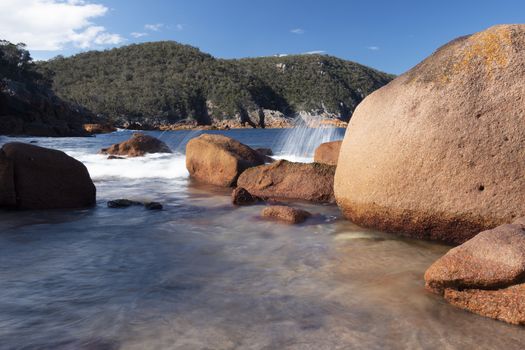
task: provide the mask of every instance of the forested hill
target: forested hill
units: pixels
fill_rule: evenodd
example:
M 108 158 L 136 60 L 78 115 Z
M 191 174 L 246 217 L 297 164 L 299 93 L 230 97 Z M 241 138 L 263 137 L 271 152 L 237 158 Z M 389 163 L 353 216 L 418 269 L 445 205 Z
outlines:
M 249 112 L 265 109 L 279 111 L 286 115 L 291 116 L 299 112 L 328 113 L 347 119 L 360 101 L 367 95 L 390 81 L 392 76 L 356 63 L 325 55 L 302 55 L 234 60 L 217 59 L 193 47 L 169 41 L 130 45 L 101 52 L 95 51 L 80 54 L 67 58 L 58 57 L 41 64 L 41 69 L 53 71 L 53 89 L 61 97 L 84 106 L 96 113 L 105 115 L 118 124 L 124 121 L 138 121 L 153 125 L 173 123 L 183 119 L 195 119 L 204 125 L 216 120 L 238 117 Z
M 79 106 L 64 101 L 55 95 L 51 89 L 51 83 L 48 74 L 37 68 L 30 55 L 23 44 L 14 44 L 4 40 L 0 40 L 0 135 L 7 134 L 16 135 L 55 136 L 77 136 L 85 134 L 82 124 L 96 120 L 90 112 Z

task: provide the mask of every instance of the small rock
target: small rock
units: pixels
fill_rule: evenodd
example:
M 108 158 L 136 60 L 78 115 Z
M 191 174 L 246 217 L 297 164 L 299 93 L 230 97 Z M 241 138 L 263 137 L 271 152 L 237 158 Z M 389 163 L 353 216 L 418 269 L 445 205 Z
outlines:
M 108 208 L 126 208 L 135 205 L 142 205 L 142 203 L 136 201 L 132 201 L 127 199 L 118 199 L 116 200 L 108 201 L 107 204 Z
M 147 202 L 145 203 L 144 204 L 145 208 L 149 210 L 162 210 L 163 208 L 162 204 L 161 204 L 157 202 Z
M 117 129 L 113 126 L 109 124 L 84 124 L 83 127 L 85 131 L 91 134 L 97 134 L 110 133 L 116 131 Z
M 116 155 L 111 155 L 107 157 L 108 160 L 117 159 L 125 159 L 125 157 L 115 156 Z
M 312 215 L 309 212 L 296 208 L 285 206 L 277 205 L 275 206 L 268 206 L 262 210 L 261 215 L 263 218 L 267 218 L 274 219 L 285 222 L 291 224 L 298 224 L 303 222 Z
M 241 187 L 238 187 L 232 191 L 232 201 L 234 205 L 249 205 L 254 204 L 262 200 L 260 197 L 254 196 L 251 194 L 245 189 Z
M 116 200 L 108 201 L 107 204 L 108 208 L 126 208 L 132 206 L 144 206 L 146 209 L 151 210 L 162 210 L 163 208 L 162 204 L 161 204 L 157 202 L 142 202 L 134 201 L 126 199 L 118 199 Z
M 326 164 L 331 165 L 337 165 L 340 150 L 342 141 L 335 141 L 331 142 L 322 143 L 315 151 L 314 158 L 314 162 Z
M 134 133 L 130 139 L 121 143 L 112 145 L 108 148 L 101 149 L 100 153 L 105 154 L 122 156 L 135 157 L 143 156 L 148 153 L 172 153 L 169 147 L 162 141 L 154 137 L 140 133 Z

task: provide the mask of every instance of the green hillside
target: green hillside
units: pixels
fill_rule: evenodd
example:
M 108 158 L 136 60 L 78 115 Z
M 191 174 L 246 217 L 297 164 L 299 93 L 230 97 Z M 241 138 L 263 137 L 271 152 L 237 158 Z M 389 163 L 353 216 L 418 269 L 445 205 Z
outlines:
M 355 63 L 324 55 L 303 55 L 232 60 L 217 59 L 193 47 L 169 41 L 130 45 L 105 51 L 93 51 L 66 58 L 59 57 L 41 64 L 39 68 L 54 72 L 53 89 L 62 98 L 79 104 L 118 123 L 126 121 L 137 121 L 151 125 L 169 124 L 184 119 L 193 119 L 202 124 L 233 117 L 238 114 L 260 109 L 276 110 L 290 116 L 301 111 L 322 111 L 339 115 L 344 119 L 348 119 L 355 107 L 366 95 L 390 81 L 392 76 Z

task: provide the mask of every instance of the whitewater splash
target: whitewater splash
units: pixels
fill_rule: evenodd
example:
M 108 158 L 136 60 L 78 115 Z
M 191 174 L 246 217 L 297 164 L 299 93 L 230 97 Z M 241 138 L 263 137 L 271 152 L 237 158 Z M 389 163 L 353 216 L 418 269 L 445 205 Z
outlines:
M 152 179 L 156 178 L 171 179 L 179 179 L 187 178 L 189 174 L 185 165 L 185 156 L 178 152 L 171 154 L 148 154 L 143 157 L 127 158 L 122 159 L 108 160 L 106 155 L 68 152 L 68 154 L 81 161 L 87 167 L 91 177 L 95 182 L 119 178 L 138 179 Z
M 283 130 L 281 137 L 276 141 L 272 147 L 278 158 L 286 154 L 286 159 L 294 161 L 312 161 L 315 150 L 321 143 L 339 140 L 344 138 L 345 129 L 324 125 L 321 118 L 311 119 L 307 121 L 299 117 L 294 128 Z

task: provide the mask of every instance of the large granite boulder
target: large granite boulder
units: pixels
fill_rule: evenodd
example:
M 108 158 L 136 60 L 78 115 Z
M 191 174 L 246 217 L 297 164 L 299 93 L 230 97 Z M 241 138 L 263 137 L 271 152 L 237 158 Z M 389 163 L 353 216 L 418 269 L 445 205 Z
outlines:
M 436 239 L 454 243 L 462 243 L 480 231 L 508 222 L 514 217 L 525 215 L 523 180 L 525 176 L 525 127 L 525 66 L 525 25 L 501 25 L 476 34 L 459 38 L 440 48 L 435 53 L 412 69 L 370 95 L 358 106 L 349 124 L 342 146 L 335 178 L 335 193 L 338 204 L 346 217 L 357 224 L 382 230 L 410 235 L 417 238 Z
M 331 142 L 322 143 L 315 151 L 314 158 L 314 162 L 322 163 L 332 165 L 337 165 L 342 141 L 333 141 Z
M 120 156 L 137 157 L 143 156 L 148 153 L 172 153 L 169 147 L 162 141 L 154 137 L 140 133 L 134 133 L 130 139 L 118 144 L 115 144 L 107 148 L 102 149 L 99 153 Z
M 487 231 L 482 232 L 463 244 L 450 250 L 446 255 L 436 261 L 425 273 L 426 288 L 431 292 L 441 295 L 452 304 L 478 314 L 516 324 L 525 324 L 525 263 L 525 226 L 518 224 L 503 225 Z
M 264 156 L 251 148 L 231 138 L 222 135 L 208 134 L 204 134 L 189 141 L 186 147 L 186 165 L 191 177 L 199 181 L 222 187 L 231 187 L 235 185 L 240 174 L 247 169 L 265 163 Z
M 308 201 L 333 203 L 335 200 L 333 189 L 333 185 L 335 170 L 335 166 L 317 163 L 295 163 L 284 160 L 280 160 L 270 164 L 251 168 L 243 172 L 238 180 L 238 185 L 244 188 L 253 195 L 264 198 L 281 199 L 295 199 Z
M 15 209 L 47 209 L 70 208 L 81 208 L 95 205 L 96 195 L 96 189 L 85 166 L 80 162 L 60 151 L 40 147 L 28 144 L 14 142 L 5 144 L 0 151 L 0 206 Z

